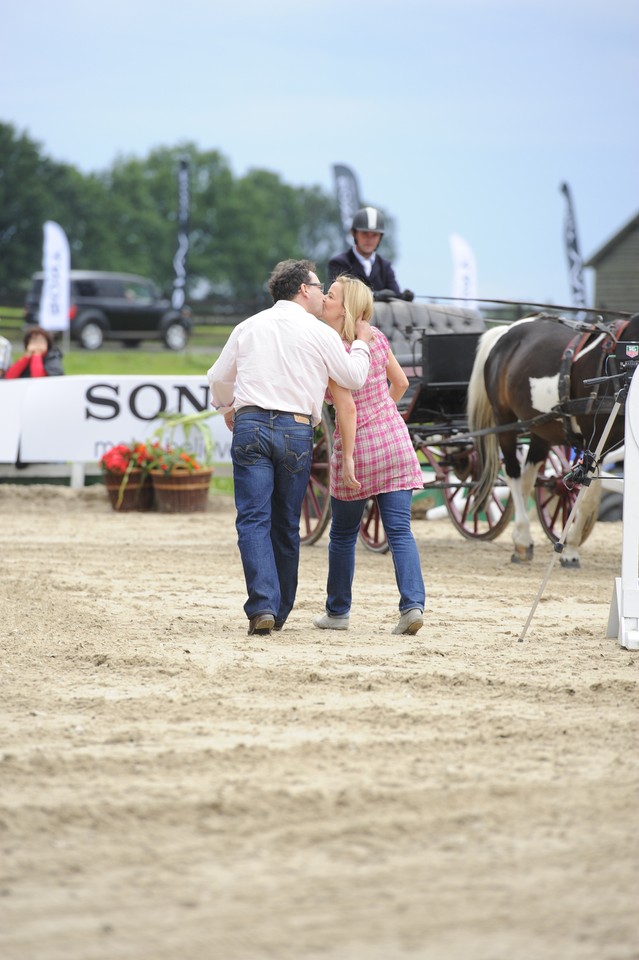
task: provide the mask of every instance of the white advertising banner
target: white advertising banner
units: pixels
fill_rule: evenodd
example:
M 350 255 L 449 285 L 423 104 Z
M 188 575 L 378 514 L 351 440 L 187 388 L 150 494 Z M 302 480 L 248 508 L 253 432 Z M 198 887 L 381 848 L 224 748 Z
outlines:
M 44 225 L 43 265 L 44 279 L 40 302 L 39 323 L 42 328 L 51 331 L 63 331 L 69 329 L 70 285 L 70 253 L 69 244 L 64 230 L 55 221 L 47 221 Z
M 452 233 L 449 238 L 453 262 L 453 289 L 452 296 L 461 301 L 460 305 L 476 309 L 477 289 L 477 276 L 475 256 L 467 242 L 460 236 Z
M 0 442 L 0 463 L 16 463 L 20 436 L 24 401 L 30 380 L 0 380 Z
M 157 415 L 161 413 L 188 413 L 210 410 L 213 414 L 206 422 L 211 433 L 214 461 L 230 462 L 231 434 L 221 416 L 211 410 L 209 388 L 205 377 L 193 376 L 70 376 L 38 378 L 21 381 L 0 381 L 0 462 L 15 462 L 19 441 L 22 462 L 71 462 L 88 463 L 98 461 L 103 453 L 116 444 L 148 439 L 163 422 Z M 193 446 L 197 449 L 197 435 L 195 431 L 192 436 Z M 175 436 L 176 443 L 183 438 Z

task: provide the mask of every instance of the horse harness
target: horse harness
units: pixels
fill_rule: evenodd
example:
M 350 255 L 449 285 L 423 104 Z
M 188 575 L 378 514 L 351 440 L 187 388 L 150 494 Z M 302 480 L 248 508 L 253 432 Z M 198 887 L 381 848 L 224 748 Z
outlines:
M 570 399 L 571 368 L 574 363 L 580 358 L 592 337 L 597 333 L 604 336 L 600 351 L 600 357 L 595 377 L 602 377 L 606 361 L 610 358 L 614 361 L 614 350 L 629 322 L 627 319 L 618 319 L 610 326 L 599 324 L 587 325 L 575 333 L 563 351 L 560 366 L 558 385 L 559 403 L 554 411 L 563 418 L 565 434 L 571 445 L 578 447 L 582 438 L 572 430 L 571 417 L 576 413 L 591 414 L 595 405 L 599 413 L 608 413 L 613 409 L 614 398 L 608 396 L 600 397 L 601 383 L 593 384 L 589 396 L 577 399 Z
M 563 419 L 566 437 L 570 445 L 578 449 L 582 446 L 583 438 L 572 430 L 571 416 L 578 413 L 590 414 L 596 402 L 599 413 L 608 413 L 613 409 L 614 397 L 599 397 L 601 384 L 595 384 L 589 396 L 577 399 L 570 399 L 570 375 L 572 364 L 576 362 L 584 351 L 588 342 L 596 333 L 603 334 L 606 338 L 602 344 L 600 361 L 597 376 L 601 375 L 606 360 L 610 357 L 614 360 L 613 351 L 630 321 L 626 319 L 618 319 L 610 326 L 598 321 L 591 324 L 566 320 L 545 315 L 544 319 L 555 319 L 577 330 L 565 348 L 561 359 L 558 383 L 559 403 L 550 411 L 525 420 L 519 420 L 512 423 L 486 428 L 456 437 L 457 442 L 473 440 L 480 436 L 513 431 L 523 434 L 527 432 L 533 427 L 559 419 Z

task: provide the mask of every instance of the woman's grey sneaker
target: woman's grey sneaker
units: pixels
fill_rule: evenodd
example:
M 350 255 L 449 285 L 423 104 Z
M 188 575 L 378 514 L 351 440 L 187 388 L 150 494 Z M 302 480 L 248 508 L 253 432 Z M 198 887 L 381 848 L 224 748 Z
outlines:
M 313 621 L 314 626 L 321 629 L 346 630 L 349 628 L 349 615 L 343 616 L 332 616 L 326 613 L 321 616 L 315 617 Z
M 391 633 L 396 634 L 407 634 L 411 635 L 417 633 L 423 625 L 423 612 L 418 608 L 413 608 L 402 614 L 398 623 Z

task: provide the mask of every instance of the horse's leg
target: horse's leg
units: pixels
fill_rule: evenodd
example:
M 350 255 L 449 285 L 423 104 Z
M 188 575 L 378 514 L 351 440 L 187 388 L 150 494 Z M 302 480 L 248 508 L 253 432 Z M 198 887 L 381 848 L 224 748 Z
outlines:
M 533 544 L 528 513 L 526 507 L 526 497 L 523 492 L 523 481 L 520 463 L 518 457 L 517 435 L 513 433 L 504 433 L 500 439 L 505 471 L 509 488 L 513 499 L 514 513 L 513 537 L 514 551 L 511 557 L 513 563 L 529 562 L 533 555 Z
M 601 496 L 601 485 L 598 481 L 594 481 L 587 488 L 582 498 L 574 521 L 567 535 L 563 551 L 560 556 L 560 563 L 562 567 L 573 569 L 580 569 L 579 547 L 589 532 L 597 517 Z
M 532 559 L 534 547 L 532 538 L 528 507 L 528 501 L 533 492 L 536 480 L 541 464 L 545 461 L 548 450 L 548 444 L 540 438 L 533 435 L 530 442 L 523 471 L 519 468 L 519 478 L 513 479 L 511 487 L 515 512 L 515 521 L 513 531 L 514 552 L 511 559 L 514 563 L 528 562 Z M 514 456 L 516 457 L 517 444 L 514 438 Z

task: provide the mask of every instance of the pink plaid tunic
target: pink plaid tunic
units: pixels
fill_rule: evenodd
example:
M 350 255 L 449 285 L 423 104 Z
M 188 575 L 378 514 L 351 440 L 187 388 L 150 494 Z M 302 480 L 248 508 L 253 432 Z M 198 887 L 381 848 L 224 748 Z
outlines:
M 368 377 L 363 387 L 352 394 L 357 408 L 357 426 L 354 451 L 355 476 L 362 486 L 360 490 L 347 489 L 342 480 L 342 441 L 338 421 L 336 425 L 330 471 L 330 493 L 335 498 L 348 501 L 365 499 L 380 493 L 399 490 L 423 488 L 422 472 L 406 425 L 389 393 L 386 368 L 390 347 L 386 336 L 375 327 L 375 339 L 370 344 L 371 361 Z M 332 397 L 328 391 L 327 400 L 332 403 Z M 346 350 L 351 347 L 345 342 Z

